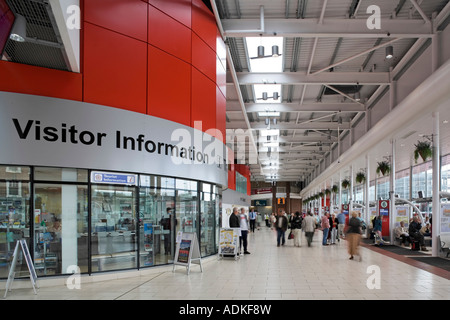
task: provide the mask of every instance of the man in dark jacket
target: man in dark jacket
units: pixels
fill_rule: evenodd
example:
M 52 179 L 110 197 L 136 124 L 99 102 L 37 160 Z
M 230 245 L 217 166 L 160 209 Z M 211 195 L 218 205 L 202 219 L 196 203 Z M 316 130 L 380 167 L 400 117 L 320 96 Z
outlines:
M 275 227 L 277 231 L 277 246 L 279 247 L 281 241 L 281 245 L 285 245 L 285 231 L 287 230 L 288 226 L 288 220 L 285 214 L 284 210 L 283 210 L 278 213 L 277 219 L 276 217 Z
M 420 232 L 422 226 L 417 215 L 413 217 L 413 221 L 409 224 L 409 234 L 410 238 L 414 240 L 419 242 L 422 251 L 428 251 L 425 246 L 424 239 L 424 237 Z
M 240 222 L 238 214 L 238 210 L 237 208 L 233 208 L 233 212 L 230 217 L 229 220 L 229 224 L 230 228 L 240 228 Z

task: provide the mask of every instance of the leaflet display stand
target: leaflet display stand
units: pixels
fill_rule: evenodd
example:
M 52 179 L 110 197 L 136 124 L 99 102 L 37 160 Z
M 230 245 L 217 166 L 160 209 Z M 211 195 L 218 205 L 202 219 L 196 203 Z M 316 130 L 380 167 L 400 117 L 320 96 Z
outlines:
M 219 251 L 218 258 L 221 259 L 225 257 L 232 257 L 236 260 L 240 259 L 239 250 L 239 228 L 220 228 L 219 245 Z
M 199 245 L 196 233 L 187 232 L 183 232 L 177 236 L 177 240 L 175 256 L 173 266 L 173 273 L 175 270 L 175 266 L 178 265 L 185 266 L 187 269 L 188 276 L 190 272 L 190 267 L 192 263 L 199 264 L 200 266 L 201 272 L 203 272 L 199 247 Z
M 37 275 L 30 255 L 26 241 L 23 238 L 22 240 L 18 240 L 16 244 L 10 269 L 5 289 L 5 293 L 4 298 L 6 298 L 8 291 L 11 291 L 12 284 L 15 276 L 15 271 L 17 263 L 19 256 L 19 245 L 25 258 L 30 275 L 30 279 L 33 287 L 34 293 L 37 294 L 36 287 L 39 288 L 37 285 Z

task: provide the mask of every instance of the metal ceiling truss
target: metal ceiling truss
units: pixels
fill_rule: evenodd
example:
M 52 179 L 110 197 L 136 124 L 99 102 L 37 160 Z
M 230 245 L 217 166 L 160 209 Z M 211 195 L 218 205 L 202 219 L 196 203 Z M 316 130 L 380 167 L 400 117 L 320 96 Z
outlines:
M 401 0 L 392 8 L 391 19 L 383 18 L 380 30 L 367 28 L 368 14 L 364 12 L 367 4 L 360 0 L 346 1 L 334 1 L 322 0 L 321 7 L 314 3 L 317 16 L 312 17 L 308 9 L 313 3 L 307 0 L 283 1 L 285 8 L 274 13 L 269 11 L 276 5 L 268 1 L 258 2 L 252 10 L 253 15 L 259 7 L 259 18 L 248 14 L 250 5 L 236 0 L 211 0 L 212 7 L 222 34 L 232 51 L 232 59 L 237 67 L 227 77 L 227 87 L 235 86 L 244 92 L 246 98 L 241 101 L 227 100 L 227 117 L 231 119 L 226 128 L 232 131 L 245 127 L 253 145 L 258 152 L 259 165 L 251 164 L 253 180 L 266 180 L 267 167 L 276 159 L 280 169 L 276 179 L 313 176 L 326 159 L 333 160 L 336 149 L 339 157 L 339 144 L 349 133 L 352 141 L 352 128 L 365 118 L 365 128 L 369 129 L 370 110 L 389 90 L 391 86 L 425 50 L 434 41 L 437 31 L 442 29 L 450 22 L 450 2 L 434 0 L 433 14 L 431 14 L 432 4 L 414 0 Z M 239 47 L 235 41 L 242 41 L 245 45 L 245 37 L 284 37 L 283 72 L 275 73 L 255 73 L 248 70 L 249 63 L 246 45 Z M 267 111 L 281 112 L 277 122 L 271 127 L 281 130 L 277 141 L 280 145 L 267 154 L 268 148 L 263 146 L 268 138 L 260 136 L 260 130 L 268 129 L 264 117 L 259 117 L 257 113 Z M 283 93 L 281 103 L 257 103 L 252 88 L 258 84 L 281 84 Z M 387 46 L 403 48 L 403 53 L 390 61 L 384 61 L 388 66 L 379 71 L 374 61 L 379 61 Z M 327 16 L 328 6 L 343 6 L 351 2 L 345 17 Z M 331 39 L 336 39 L 333 49 L 325 52 L 323 43 L 332 44 Z M 286 170 L 302 171 L 300 175 L 283 175 Z M 361 100 L 355 96 L 356 92 L 361 93 Z M 359 48 L 352 45 L 361 41 Z M 323 63 L 329 53 L 327 64 Z M 233 141 L 234 136 L 226 135 Z M 371 46 L 367 40 L 373 39 Z

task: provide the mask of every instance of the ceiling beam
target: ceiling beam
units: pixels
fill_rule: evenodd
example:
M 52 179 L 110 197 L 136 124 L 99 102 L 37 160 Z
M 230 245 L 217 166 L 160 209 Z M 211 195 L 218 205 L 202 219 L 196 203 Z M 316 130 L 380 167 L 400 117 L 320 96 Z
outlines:
M 357 103 L 340 103 L 312 102 L 310 103 L 305 103 L 301 104 L 297 103 L 246 103 L 245 106 L 247 112 L 262 112 L 266 111 L 287 112 L 364 112 L 366 108 L 362 105 Z M 238 101 L 227 101 L 227 113 L 231 113 L 242 112 Z
M 350 19 L 328 18 L 324 19 L 322 24 L 318 23 L 316 18 L 300 19 L 271 19 L 266 17 L 264 22 L 266 27 L 262 35 L 265 36 L 296 37 L 309 38 L 337 37 L 356 38 L 382 38 L 387 37 L 414 38 L 431 37 L 433 33 L 431 25 L 426 23 L 421 19 L 382 19 L 381 24 L 381 29 L 371 29 L 367 28 L 367 19 Z M 255 32 L 249 32 L 261 23 L 259 19 L 221 19 L 225 37 L 242 37 L 255 36 Z
M 343 122 L 341 125 L 337 122 L 313 122 L 303 123 L 297 124 L 294 120 L 289 122 L 281 122 L 271 129 L 290 130 L 336 130 L 340 129 L 341 130 L 350 129 L 350 122 Z M 245 121 L 234 121 L 227 124 L 226 129 L 242 129 L 247 128 Z M 251 122 L 251 129 L 255 130 L 260 129 L 268 129 L 264 122 L 256 123 L 258 122 Z
M 315 75 L 304 72 L 290 72 L 268 73 L 244 72 L 237 72 L 237 77 L 240 85 L 269 84 L 294 85 L 302 85 L 306 84 L 311 85 L 333 84 L 338 85 L 355 85 L 358 83 L 361 85 L 380 85 L 389 84 L 391 79 L 390 78 L 389 72 L 334 72 L 320 73 Z M 232 83 L 227 78 L 227 83 Z

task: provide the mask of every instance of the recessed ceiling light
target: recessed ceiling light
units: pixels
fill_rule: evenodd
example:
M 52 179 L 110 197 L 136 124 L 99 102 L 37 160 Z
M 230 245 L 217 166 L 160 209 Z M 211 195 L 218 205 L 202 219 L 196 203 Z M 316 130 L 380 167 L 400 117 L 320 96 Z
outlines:
M 276 117 L 280 116 L 280 112 L 270 111 L 267 111 L 263 112 L 258 112 L 258 116 L 263 117 Z

